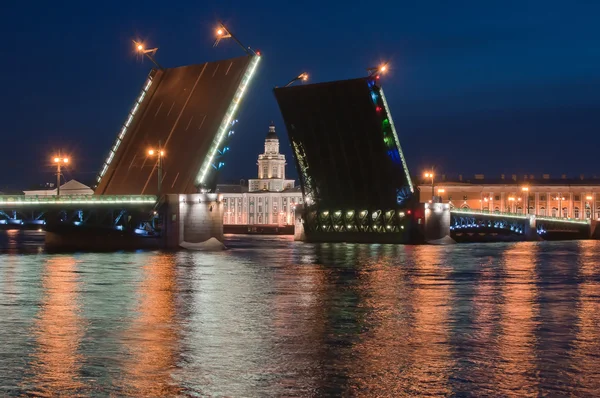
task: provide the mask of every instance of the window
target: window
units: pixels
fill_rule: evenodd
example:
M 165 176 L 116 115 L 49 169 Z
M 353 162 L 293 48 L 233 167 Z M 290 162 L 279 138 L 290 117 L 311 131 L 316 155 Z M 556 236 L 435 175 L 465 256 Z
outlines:
M 551 211 L 551 216 L 553 217 L 557 217 L 558 215 L 558 209 L 555 207 L 553 207 Z
M 539 214 L 540 216 L 544 216 L 546 215 L 546 211 L 545 207 L 540 207 Z
M 494 211 L 494 213 L 500 213 L 500 209 L 499 206 L 495 206 Z
M 580 216 L 580 212 L 578 207 L 574 207 L 574 211 L 573 214 L 574 218 L 578 219 Z
M 500 200 L 500 196 L 498 195 L 497 194 L 494 198 L 494 200 L 499 201 Z
M 540 199 L 541 201 L 545 201 L 546 199 L 546 195 L 540 195 Z
M 530 206 L 529 209 L 529 214 L 535 214 L 534 207 Z
M 580 201 L 581 199 L 580 200 L 580 195 L 574 195 L 574 201 Z
M 278 168 L 277 166 L 273 166 L 272 173 L 272 177 L 274 178 L 278 178 Z
M 263 167 L 263 173 L 262 178 L 268 178 L 268 167 L 269 166 L 265 165 Z
M 561 217 L 569 217 L 569 215 L 568 208 L 564 207 L 563 206 L 562 213 Z

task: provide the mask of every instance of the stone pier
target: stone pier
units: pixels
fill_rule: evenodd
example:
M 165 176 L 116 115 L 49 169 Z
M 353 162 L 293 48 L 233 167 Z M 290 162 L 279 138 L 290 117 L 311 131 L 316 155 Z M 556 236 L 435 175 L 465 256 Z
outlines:
M 223 205 L 220 194 L 211 193 L 207 194 L 197 193 L 199 194 L 172 194 L 166 195 L 163 230 L 165 247 L 173 249 L 181 247 L 184 244 L 197 244 L 205 242 L 212 238 L 214 238 L 223 243 Z

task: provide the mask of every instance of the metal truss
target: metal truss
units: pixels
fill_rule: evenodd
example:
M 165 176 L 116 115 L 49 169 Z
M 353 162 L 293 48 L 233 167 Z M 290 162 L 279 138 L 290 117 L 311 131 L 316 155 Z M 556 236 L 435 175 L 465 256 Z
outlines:
M 451 214 L 450 230 L 455 232 L 462 231 L 482 231 L 499 230 L 510 231 L 510 233 L 519 234 L 524 234 L 527 220 L 511 218 L 498 218 L 500 217 L 489 218 Z

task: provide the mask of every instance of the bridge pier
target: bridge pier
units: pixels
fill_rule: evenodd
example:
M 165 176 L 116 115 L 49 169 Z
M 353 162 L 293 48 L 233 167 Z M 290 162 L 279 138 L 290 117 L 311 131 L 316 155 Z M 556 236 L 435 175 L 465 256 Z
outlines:
M 219 248 L 225 248 L 222 244 L 224 239 L 223 230 L 223 205 L 221 195 L 217 194 L 170 194 L 165 196 L 165 205 L 163 231 L 164 247 L 174 249 L 181 247 L 195 249 L 218 249 L 219 245 L 214 244 L 204 247 L 212 237 L 221 243 Z
M 455 242 L 450 237 L 450 209 L 448 204 L 440 203 L 426 203 L 424 212 L 425 216 L 424 221 L 424 228 L 423 232 L 425 243 L 451 243 Z
M 529 214 L 528 219 L 525 223 L 524 231 L 525 240 L 528 241 L 537 241 L 541 240 L 541 239 L 537 232 L 537 221 L 535 215 L 530 215 Z
M 295 213 L 294 215 L 295 219 L 294 240 L 297 241 L 306 241 L 306 239 L 302 214 L 303 214 L 303 204 L 298 204 L 295 209 Z

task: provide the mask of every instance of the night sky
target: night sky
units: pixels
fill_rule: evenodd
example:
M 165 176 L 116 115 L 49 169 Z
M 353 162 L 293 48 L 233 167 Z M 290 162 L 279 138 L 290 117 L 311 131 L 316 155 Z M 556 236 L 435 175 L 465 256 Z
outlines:
M 367 68 L 389 59 L 391 70 L 382 81 L 412 174 L 417 174 L 433 163 L 439 171 L 450 174 L 540 173 L 600 176 L 600 21 L 600 2 L 592 1 L 393 1 L 366 2 L 148 1 L 63 2 L 11 2 L 0 9 L 2 44 L 0 61 L 2 155 L 0 159 L 0 188 L 26 188 L 32 184 L 52 181 L 50 158 L 58 148 L 73 156 L 73 170 L 66 176 L 92 182 L 152 64 L 134 55 L 131 40 L 135 37 L 160 48 L 156 57 L 163 66 L 171 67 L 242 55 L 241 51 L 231 40 L 212 48 L 217 19 L 221 19 L 245 44 L 262 51 L 263 59 L 249 93 L 244 98 L 222 181 L 256 177 L 256 156 L 262 151 L 269 120 L 275 121 L 288 162 L 288 174 L 296 177 L 292 155 L 272 89 L 306 70 L 315 82 L 364 76 Z

